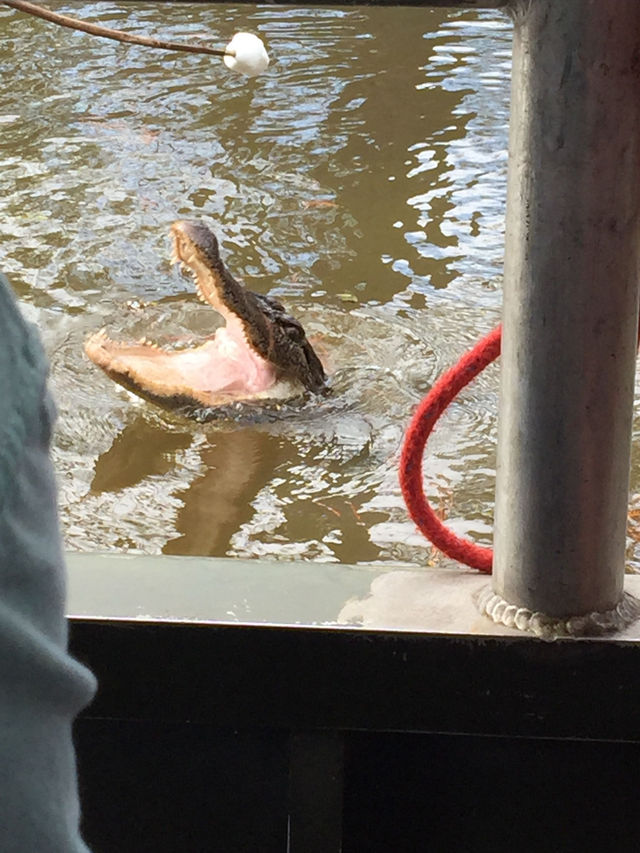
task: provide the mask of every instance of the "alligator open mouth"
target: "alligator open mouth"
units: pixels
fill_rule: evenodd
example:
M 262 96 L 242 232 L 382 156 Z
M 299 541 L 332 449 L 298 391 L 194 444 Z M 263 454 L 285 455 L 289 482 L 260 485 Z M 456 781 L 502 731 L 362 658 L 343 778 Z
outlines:
M 193 275 L 199 297 L 222 315 L 226 324 L 200 345 L 180 350 L 166 350 L 144 340 L 136 343 L 115 342 L 102 330 L 90 336 L 85 343 L 85 353 L 115 381 L 138 395 L 167 408 L 213 408 L 239 401 L 291 399 L 309 391 L 318 393 L 326 382 L 325 372 L 300 323 L 288 314 L 277 300 L 250 291 L 233 278 L 221 260 L 215 235 L 203 223 L 180 221 L 171 226 L 172 260 L 187 268 Z

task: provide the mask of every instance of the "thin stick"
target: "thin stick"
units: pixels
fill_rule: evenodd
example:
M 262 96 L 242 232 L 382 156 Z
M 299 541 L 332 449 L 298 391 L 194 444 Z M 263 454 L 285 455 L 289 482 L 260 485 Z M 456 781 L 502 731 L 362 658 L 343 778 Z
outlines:
M 0 3 L 67 28 L 78 30 L 100 37 L 159 49 L 224 56 L 233 54 L 224 50 L 207 47 L 164 41 L 148 37 L 135 35 L 118 30 L 92 24 L 47 10 L 24 0 L 0 0 Z

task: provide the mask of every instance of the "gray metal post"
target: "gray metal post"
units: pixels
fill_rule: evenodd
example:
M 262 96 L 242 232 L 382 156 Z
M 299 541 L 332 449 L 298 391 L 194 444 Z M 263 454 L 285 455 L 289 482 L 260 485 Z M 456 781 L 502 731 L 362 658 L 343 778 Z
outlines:
M 638 326 L 638 284 L 640 231 L 640 0 L 516 0 L 513 4 L 515 20 L 506 239 L 504 313 L 494 555 L 493 610 L 504 611 L 505 602 L 558 620 L 589 613 L 615 610 L 622 602 L 632 407 Z

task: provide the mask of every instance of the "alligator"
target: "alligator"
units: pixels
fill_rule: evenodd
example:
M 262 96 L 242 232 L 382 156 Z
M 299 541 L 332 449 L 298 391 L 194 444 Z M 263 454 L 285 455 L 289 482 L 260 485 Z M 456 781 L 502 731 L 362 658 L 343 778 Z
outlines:
M 171 225 L 172 261 L 192 273 L 199 298 L 221 314 L 226 324 L 197 346 L 174 350 L 163 349 L 145 339 L 134 343 L 116 342 L 109 337 L 104 329 L 91 335 L 85 342 L 85 353 L 113 380 L 139 396 L 168 409 L 194 410 L 211 409 L 239 402 L 290 400 L 307 392 L 320 393 L 326 385 L 325 372 L 300 323 L 286 312 L 281 303 L 272 297 L 250 291 L 233 278 L 221 259 L 216 236 L 201 222 L 179 221 Z

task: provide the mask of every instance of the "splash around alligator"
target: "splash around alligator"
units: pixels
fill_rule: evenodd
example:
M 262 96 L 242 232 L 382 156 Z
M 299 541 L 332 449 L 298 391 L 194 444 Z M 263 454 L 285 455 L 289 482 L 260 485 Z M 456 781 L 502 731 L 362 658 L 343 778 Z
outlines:
M 113 341 L 104 329 L 91 335 L 85 342 L 86 355 L 113 380 L 137 395 L 164 408 L 196 416 L 239 405 L 292 400 L 308 392 L 319 393 L 326 387 L 326 374 L 299 321 L 287 314 L 277 299 L 252 292 L 234 279 L 220 258 L 217 238 L 207 226 L 199 222 L 179 221 L 171 225 L 172 261 L 192 273 L 199 298 L 221 314 L 226 323 L 200 345 L 178 350 L 167 350 L 145 340 L 134 343 Z

